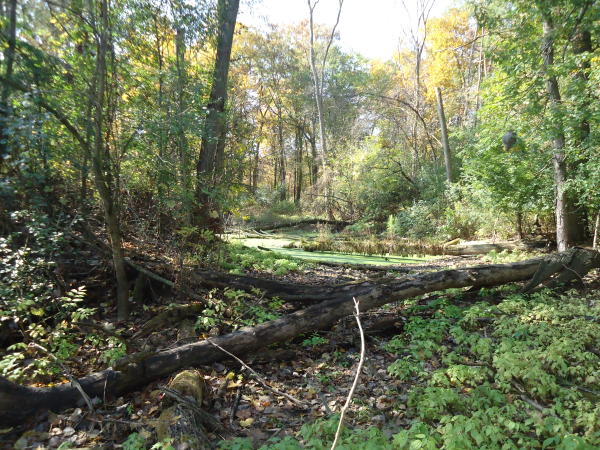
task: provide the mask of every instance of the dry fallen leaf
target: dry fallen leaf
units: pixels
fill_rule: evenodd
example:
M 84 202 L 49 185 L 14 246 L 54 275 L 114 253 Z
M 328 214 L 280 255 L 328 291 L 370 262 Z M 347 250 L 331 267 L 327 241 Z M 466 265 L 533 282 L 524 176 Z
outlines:
M 250 418 L 243 420 L 240 421 L 240 425 L 243 427 L 247 427 L 251 426 L 254 421 L 254 419 Z

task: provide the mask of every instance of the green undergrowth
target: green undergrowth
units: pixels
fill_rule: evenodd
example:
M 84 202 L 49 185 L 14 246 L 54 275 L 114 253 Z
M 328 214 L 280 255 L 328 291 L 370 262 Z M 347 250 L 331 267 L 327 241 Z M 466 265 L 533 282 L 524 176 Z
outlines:
M 228 257 L 223 263 L 223 268 L 234 274 L 243 274 L 245 269 L 251 269 L 270 272 L 277 276 L 284 275 L 290 272 L 302 270 L 310 264 L 289 256 L 276 252 L 267 252 L 254 249 L 238 244 L 230 244 L 228 247 Z
M 515 251 L 504 250 L 501 252 L 497 252 L 493 250 L 488 253 L 482 258 L 485 261 L 490 262 L 494 264 L 503 264 L 522 261 L 534 258 L 543 254 L 540 252 L 534 252 L 514 250 Z
M 406 410 L 398 410 L 405 421 L 404 429 L 388 440 L 378 428 L 346 430 L 338 449 L 544 449 L 579 450 L 600 448 L 600 408 L 597 403 L 600 390 L 600 295 L 596 292 L 570 292 L 559 294 L 546 291 L 527 296 L 516 293 L 516 288 L 506 287 L 500 290 L 486 290 L 481 294 L 499 301 L 482 301 L 461 310 L 446 298 L 436 299 L 424 305 L 414 300 L 407 312 L 408 319 L 404 333 L 384 343 L 384 348 L 396 356 L 387 371 L 403 384 L 407 397 Z M 334 419 L 304 426 L 295 438 L 288 437 L 265 445 L 261 449 L 325 449 L 331 446 L 336 423 Z M 220 449 L 252 449 L 251 441 L 239 439 L 222 443 Z M 460 298 L 460 291 L 453 290 L 454 299 Z
M 98 351 L 98 362 L 108 365 L 125 354 L 125 345 L 114 336 L 107 337 L 95 332 L 89 333 L 83 338 L 77 335 L 73 322 L 81 322 L 97 315 L 97 308 L 88 306 L 86 295 L 86 285 L 76 281 L 66 282 L 61 273 L 65 270 L 60 266 L 64 260 L 72 260 L 75 267 L 97 267 L 101 262 L 86 252 L 77 240 L 69 240 L 61 230 L 75 223 L 75 219 L 68 216 L 63 216 L 52 219 L 45 214 L 35 211 L 18 211 L 11 214 L 12 220 L 19 225 L 21 230 L 0 238 L 0 375 L 14 382 L 46 382 L 61 376 L 64 372 L 50 355 L 50 353 L 63 362 L 75 358 L 82 348 Z

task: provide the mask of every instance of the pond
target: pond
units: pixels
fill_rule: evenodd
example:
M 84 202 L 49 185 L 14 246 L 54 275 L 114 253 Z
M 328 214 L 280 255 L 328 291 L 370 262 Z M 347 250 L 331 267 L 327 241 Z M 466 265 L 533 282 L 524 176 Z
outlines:
M 393 265 L 419 264 L 438 257 L 417 255 L 407 257 L 397 256 L 388 256 L 353 254 L 338 253 L 326 251 L 320 252 L 309 252 L 296 248 L 282 248 L 295 241 L 290 239 L 280 238 L 268 238 L 232 238 L 231 241 L 240 243 L 248 247 L 252 247 L 256 248 L 261 247 L 300 259 L 318 262 L 323 262 L 347 264 L 359 264 L 380 266 Z

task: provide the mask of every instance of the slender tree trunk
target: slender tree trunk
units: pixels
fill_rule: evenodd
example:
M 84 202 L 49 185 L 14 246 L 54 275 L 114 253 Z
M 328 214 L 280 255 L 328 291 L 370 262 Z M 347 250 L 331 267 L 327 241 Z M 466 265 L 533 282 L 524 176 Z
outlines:
M 283 134 L 283 126 L 281 106 L 277 106 L 278 118 L 278 141 L 280 164 L 279 163 L 280 177 L 280 182 L 279 187 L 280 191 L 280 200 L 285 201 L 287 197 L 286 174 L 285 154 Z
M 315 184 L 318 178 L 318 157 L 316 145 L 316 137 L 315 124 L 313 119 L 313 124 L 312 128 L 313 134 L 309 137 L 309 141 L 311 148 L 311 160 L 312 164 L 311 171 L 311 185 Z
M 520 239 L 523 239 L 524 235 L 523 233 L 522 218 L 522 212 L 520 211 L 519 210 L 516 214 L 517 229 L 517 233 Z
M 7 146 L 6 142 L 8 138 L 5 134 L 6 127 L 10 112 L 8 102 L 11 91 L 10 82 L 12 77 L 14 62 L 14 58 L 16 46 L 16 18 L 17 0 L 11 0 L 10 5 L 10 11 L 8 31 L 5 35 L 8 41 L 8 45 L 4 52 L 4 59 L 6 62 L 6 67 L 5 74 L 6 82 L 3 83 L 0 101 L 0 167 L 3 162 L 3 155 L 7 153 Z
M 587 29 L 579 29 L 574 37 L 573 46 L 573 53 L 576 55 L 586 54 L 587 58 L 581 63 L 580 70 L 575 73 L 575 82 L 580 85 L 580 92 L 586 97 L 576 106 L 582 113 L 583 117 L 579 124 L 579 128 L 576 139 L 577 144 L 583 149 L 590 134 L 590 125 L 587 119 L 591 102 L 589 96 L 585 95 L 585 89 L 589 80 L 589 72 L 591 65 L 589 55 L 593 52 L 591 34 Z M 588 209 L 582 204 L 575 206 L 578 202 L 577 195 L 570 195 L 569 201 L 570 205 L 571 237 L 573 243 L 581 243 L 586 239 L 588 226 Z M 579 166 L 587 159 L 584 157 L 569 163 L 568 168 L 569 173 L 575 176 Z M 587 5 L 580 11 L 580 21 L 587 10 Z
M 158 220 L 158 231 L 161 232 L 163 228 L 162 213 L 165 194 L 163 186 L 163 179 L 164 173 L 162 167 L 163 167 L 164 149 L 164 130 L 163 126 L 160 126 L 158 132 L 158 149 L 159 159 L 158 166 L 159 170 L 158 175 L 157 191 L 158 195 L 158 212 L 157 216 Z M 158 80 L 159 84 L 158 97 L 158 111 L 161 118 L 164 107 L 163 102 L 164 83 L 163 78 L 163 49 L 159 32 L 159 27 L 157 22 L 158 18 L 155 16 L 155 23 L 156 49 L 158 64 Z
M 295 203 L 299 202 L 301 197 L 303 178 L 303 170 L 302 166 L 303 160 L 303 146 L 304 148 L 303 139 L 303 130 L 300 125 L 297 130 L 296 155 L 297 155 L 296 160 L 297 173 L 296 178 L 296 188 L 294 198 Z
M 336 24 L 334 25 L 322 63 L 320 77 L 317 71 L 316 67 L 314 43 L 314 9 L 318 1 L 313 4 L 308 0 L 310 15 L 310 62 L 318 113 L 320 133 L 321 149 L 321 155 L 323 170 L 322 176 L 326 201 L 326 214 L 329 220 L 334 220 L 331 204 L 330 191 L 330 176 L 327 163 L 327 159 L 328 155 L 325 128 L 323 102 L 324 70 L 328 52 L 334 37 L 336 28 L 339 23 L 343 2 L 343 0 L 339 0 L 339 6 Z
M 566 251 L 571 245 L 568 215 L 569 203 L 566 190 L 567 174 L 567 168 L 565 150 L 565 139 L 562 121 L 560 117 L 561 99 L 557 77 L 552 73 L 554 62 L 554 38 L 555 30 L 553 20 L 550 15 L 545 15 L 543 25 L 543 32 L 542 52 L 544 65 L 548 74 L 547 83 L 547 91 L 551 106 L 551 110 L 555 118 L 555 126 L 553 142 L 554 148 L 553 162 L 554 171 L 555 204 L 557 243 L 558 252 Z
M 233 39 L 239 5 L 239 0 L 219 0 L 217 8 L 219 33 L 217 37 L 217 44 L 215 64 L 213 74 L 212 86 L 208 104 L 208 113 L 202 138 L 200 154 L 197 164 L 197 184 L 196 195 L 201 208 L 204 207 L 202 214 L 206 220 L 208 212 L 206 208 L 210 202 L 210 195 L 202 190 L 205 188 L 212 189 L 217 182 L 217 175 L 221 172 L 223 155 L 225 146 L 226 128 L 225 108 L 227 96 L 227 84 Z
M 181 27 L 178 26 L 176 40 L 176 62 L 178 81 L 178 105 L 179 139 L 179 147 L 181 163 L 182 183 L 183 203 L 186 213 L 186 226 L 191 226 L 191 219 L 190 200 L 188 196 L 187 186 L 186 149 L 185 122 L 183 118 L 183 71 L 182 66 L 184 62 L 185 51 L 184 32 Z
M 444 112 L 442 96 L 440 88 L 436 87 L 435 89 L 437 100 L 438 113 L 439 117 L 442 135 L 443 145 L 447 179 L 448 183 L 452 183 L 451 153 L 450 150 L 448 134 L 445 115 Z
M 126 275 L 123 259 L 124 255 L 119 220 L 114 200 L 110 187 L 110 180 L 105 174 L 110 174 L 110 166 L 109 161 L 103 161 L 105 156 L 103 127 L 106 83 L 106 63 L 108 24 L 108 15 L 107 0 L 102 0 L 102 27 L 100 37 L 100 43 L 97 56 L 98 60 L 98 92 L 96 98 L 95 133 L 94 152 L 92 158 L 92 166 L 96 185 L 103 203 L 106 223 L 110 238 L 117 281 L 117 295 L 118 319 L 127 319 L 130 313 L 128 281 Z
M 92 133 L 94 129 L 93 125 L 95 96 L 97 88 L 98 74 L 99 74 L 98 67 L 98 58 L 96 61 L 96 67 L 92 79 L 88 99 L 88 103 L 86 109 L 86 118 L 85 139 L 87 143 L 91 142 Z M 87 190 L 89 171 L 90 158 L 89 152 L 84 150 L 83 155 L 83 161 L 81 169 L 80 205 L 82 211 L 86 211 Z
M 600 226 L 600 211 L 598 211 L 596 218 L 594 234 L 593 243 L 593 249 L 597 249 L 598 247 L 599 230 Z

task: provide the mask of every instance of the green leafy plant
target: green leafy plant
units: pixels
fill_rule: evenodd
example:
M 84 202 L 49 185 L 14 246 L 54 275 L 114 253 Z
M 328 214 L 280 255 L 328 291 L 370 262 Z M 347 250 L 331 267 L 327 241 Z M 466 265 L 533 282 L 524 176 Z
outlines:
M 329 342 L 328 340 L 320 336 L 316 333 L 314 333 L 311 337 L 304 340 L 302 345 L 304 346 L 311 347 L 316 347 L 322 345 L 328 344 Z

